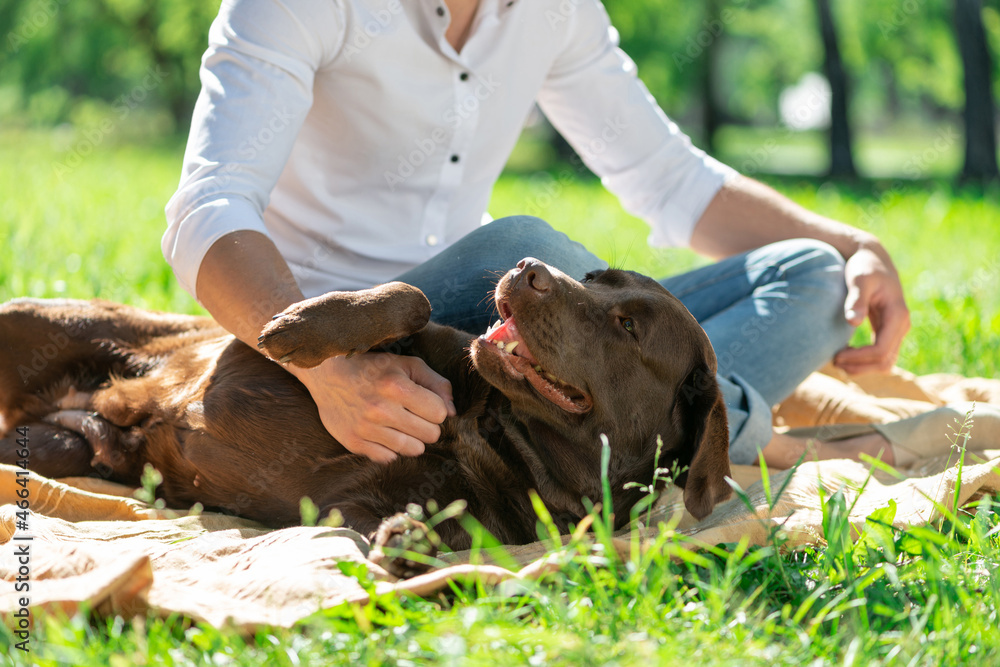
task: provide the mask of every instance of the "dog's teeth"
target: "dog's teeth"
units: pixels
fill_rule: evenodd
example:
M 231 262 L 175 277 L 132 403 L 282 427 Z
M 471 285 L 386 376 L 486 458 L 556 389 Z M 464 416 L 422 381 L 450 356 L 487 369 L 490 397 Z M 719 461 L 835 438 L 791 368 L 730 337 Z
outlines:
M 507 344 L 506 349 L 507 353 L 512 353 L 515 348 L 519 343 L 519 341 L 512 341 Z
M 542 368 L 539 364 L 534 367 L 534 371 L 537 373 L 541 373 L 543 369 Z
M 498 341 L 497 343 L 497 347 L 502 351 L 506 350 L 505 349 L 505 346 L 503 342 L 502 341 Z
M 553 382 L 558 382 L 558 378 L 557 378 L 553 375 L 550 373 L 545 373 L 545 377 L 549 380 Z

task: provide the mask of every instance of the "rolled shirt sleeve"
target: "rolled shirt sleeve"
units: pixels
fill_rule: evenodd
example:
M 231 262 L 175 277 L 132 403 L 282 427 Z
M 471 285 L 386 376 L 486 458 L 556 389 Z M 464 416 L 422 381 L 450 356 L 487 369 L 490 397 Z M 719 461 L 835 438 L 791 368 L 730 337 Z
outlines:
M 599 0 L 576 0 L 573 11 L 559 15 L 562 25 L 556 24 L 567 43 L 551 70 L 537 99 L 542 110 L 608 190 L 616 194 L 625 209 L 651 225 L 650 243 L 655 245 L 688 246 L 696 222 L 722 185 L 738 173 L 692 145 L 690 140 L 663 112 L 636 74 L 636 65 L 618 46 L 618 36 Z
M 204 56 L 200 72 L 202 88 L 195 106 L 179 188 L 166 205 L 167 226 L 160 248 L 182 286 L 196 298 L 197 270 L 213 242 L 235 230 L 252 230 L 268 234 L 262 218 L 272 190 L 285 165 L 312 102 L 314 75 L 335 56 L 344 39 L 343 7 L 336 0 L 225 0 L 209 32 L 209 47 Z

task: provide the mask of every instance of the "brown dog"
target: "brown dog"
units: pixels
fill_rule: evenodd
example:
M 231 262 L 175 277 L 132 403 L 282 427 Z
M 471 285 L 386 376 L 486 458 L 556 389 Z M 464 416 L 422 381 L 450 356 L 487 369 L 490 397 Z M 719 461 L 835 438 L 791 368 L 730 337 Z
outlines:
M 51 477 L 97 473 L 113 480 L 136 485 L 147 461 L 164 475 L 159 492 L 171 506 L 202 505 L 279 526 L 300 522 L 300 499 L 307 495 L 325 514 L 338 509 L 348 526 L 375 538 L 377 544 L 394 543 L 414 525 L 397 515 L 410 503 L 466 501 L 467 511 L 503 543 L 524 543 L 538 539 L 529 491 L 535 489 L 563 532 L 587 514 L 582 499 L 601 500 L 601 434 L 611 445 L 609 475 L 617 527 L 644 493 L 626 482 L 652 483 L 657 436 L 663 440 L 662 468 L 678 463 L 686 507 L 699 518 L 730 494 L 727 426 L 724 403 L 715 380 L 716 359 L 705 333 L 681 303 L 651 278 L 620 270 L 594 271 L 581 283 L 533 259 L 525 259 L 499 282 L 495 299 L 502 322 L 480 337 L 429 323 L 430 307 L 421 291 L 396 282 L 358 292 L 334 292 L 293 305 L 264 327 L 260 347 L 272 358 L 308 367 L 332 356 L 376 349 L 420 357 L 452 383 L 458 415 L 444 421 L 441 439 L 417 457 L 379 464 L 347 451 L 327 433 L 306 390 L 290 373 L 226 333 L 208 318 L 157 313 L 100 301 L 16 300 L 0 306 L 0 433 L 0 461 L 13 463 L 16 426 L 29 426 L 31 469 Z M 451 519 L 436 527 L 441 539 L 455 549 L 469 546 L 469 535 Z M 402 575 L 418 570 L 411 562 L 390 564 Z

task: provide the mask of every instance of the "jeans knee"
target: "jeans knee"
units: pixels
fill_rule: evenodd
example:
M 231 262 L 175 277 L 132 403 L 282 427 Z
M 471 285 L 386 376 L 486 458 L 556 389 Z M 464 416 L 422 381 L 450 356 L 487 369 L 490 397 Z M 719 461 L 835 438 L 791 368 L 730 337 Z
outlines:
M 767 249 L 771 257 L 767 260 L 776 271 L 771 278 L 786 282 L 789 293 L 794 294 L 799 303 L 808 303 L 808 317 L 813 323 L 826 322 L 825 329 L 831 344 L 838 347 L 846 344 L 855 329 L 847 322 L 843 312 L 847 291 L 845 276 L 845 261 L 840 252 L 828 243 L 813 239 L 793 239 L 774 244 Z
M 504 257 L 506 262 L 515 262 L 527 256 L 536 256 L 540 249 L 567 242 L 565 235 L 555 230 L 543 219 L 527 215 L 514 215 L 494 220 L 481 227 L 473 233 L 477 238 L 477 242 Z
M 513 215 L 493 220 L 482 228 L 506 237 L 523 238 L 543 237 L 552 234 L 559 234 L 543 219 L 528 215 Z
M 519 256 L 510 258 L 515 263 L 525 257 L 533 257 L 553 266 L 578 279 L 593 269 L 606 268 L 607 264 L 592 254 L 581 244 L 571 239 L 564 233 L 555 229 L 543 219 L 528 215 L 515 215 L 495 220 L 484 226 L 491 229 L 490 234 L 498 240 L 494 247 L 516 249 Z
M 775 252 L 783 256 L 782 263 L 788 271 L 803 273 L 822 273 L 833 272 L 842 274 L 845 263 L 844 259 L 838 250 L 828 243 L 816 239 L 802 238 L 779 242 L 773 245 Z
M 830 338 L 834 345 L 846 344 L 850 340 L 855 328 L 847 322 L 844 312 L 844 306 L 847 294 L 847 288 L 845 274 L 845 260 L 838 250 L 829 244 L 822 241 L 807 239 L 802 241 L 801 251 L 802 261 L 797 273 L 797 280 L 815 301 L 818 309 L 829 314 L 832 328 Z
M 793 285 L 800 285 L 808 287 L 814 298 L 842 305 L 846 296 L 845 261 L 841 254 L 831 245 L 822 241 L 811 239 L 794 239 L 777 244 L 784 247 L 776 249 L 784 255 L 780 264 L 783 278 Z

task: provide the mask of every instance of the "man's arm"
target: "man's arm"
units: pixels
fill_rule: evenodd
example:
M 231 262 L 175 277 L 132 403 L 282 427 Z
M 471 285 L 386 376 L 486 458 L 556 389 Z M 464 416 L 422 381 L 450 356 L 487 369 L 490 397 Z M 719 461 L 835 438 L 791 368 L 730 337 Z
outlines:
M 777 241 L 793 238 L 812 238 L 828 243 L 839 251 L 846 261 L 845 274 L 848 290 L 845 306 L 845 317 L 855 327 L 868 318 L 871 322 L 874 334 L 874 344 L 859 348 L 846 348 L 835 355 L 834 364 L 852 374 L 877 371 L 888 371 L 895 362 L 902 341 L 911 323 L 898 274 L 888 253 L 874 235 L 806 210 L 763 184 L 745 177 L 736 177 L 727 181 L 711 201 L 694 228 L 690 244 L 695 251 L 711 257 L 721 258 Z
M 202 91 L 196 104 L 181 182 L 166 209 L 168 227 L 162 242 L 163 252 L 183 287 L 199 300 L 222 326 L 255 349 L 262 326 L 276 313 L 304 298 L 286 263 L 267 234 L 262 215 L 311 105 L 315 72 L 336 57 L 347 29 L 336 3 L 294 3 L 294 11 L 282 0 L 234 0 L 224 2 L 209 34 L 209 47 L 201 67 Z M 450 384 L 416 359 L 380 354 L 363 354 L 348 359 L 334 358 L 311 370 L 285 366 L 307 387 L 329 432 L 350 450 L 376 460 L 387 461 L 398 454 L 415 455 L 439 437 L 439 424 L 452 408 Z M 268 131 L 268 141 L 256 140 Z
M 652 227 L 651 242 L 657 245 L 689 246 L 709 256 L 722 257 L 784 239 L 807 237 L 825 241 L 839 250 L 846 260 L 847 297 L 844 316 L 854 325 L 870 318 L 875 334 L 874 345 L 838 352 L 834 363 L 852 373 L 890 369 L 910 323 L 897 273 L 889 256 L 876 237 L 803 209 L 761 184 L 741 176 L 692 146 L 689 139 L 667 118 L 636 75 L 635 64 L 617 48 L 617 33 L 611 30 L 606 11 L 597 0 L 580 0 L 571 17 L 554 31 L 554 39 L 564 39 L 564 48 L 551 68 L 537 101 L 547 117 L 630 213 L 647 221 Z
M 313 369 L 303 369 L 288 365 L 284 366 L 305 385 L 317 405 L 323 424 L 332 435 L 350 451 L 378 461 L 391 461 L 397 454 L 415 456 L 424 452 L 424 443 L 434 443 L 440 436 L 440 424 L 448 414 L 455 414 L 450 382 L 435 373 L 420 359 L 386 354 L 360 354 L 348 359 L 341 357 L 328 359 Z M 288 266 L 268 237 L 256 231 L 241 230 L 223 236 L 210 247 L 198 270 L 196 290 L 202 304 L 224 328 L 255 349 L 260 331 L 273 315 L 304 298 Z

